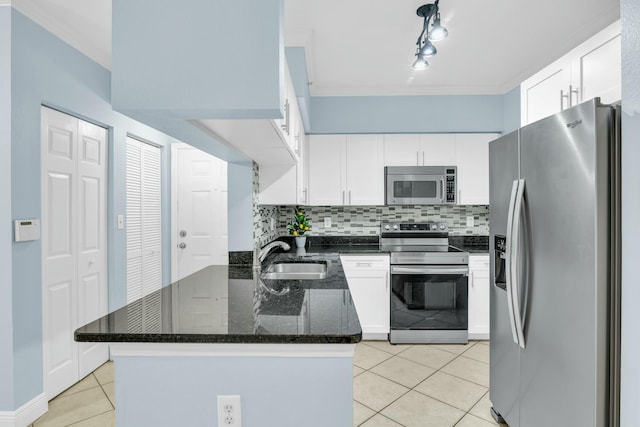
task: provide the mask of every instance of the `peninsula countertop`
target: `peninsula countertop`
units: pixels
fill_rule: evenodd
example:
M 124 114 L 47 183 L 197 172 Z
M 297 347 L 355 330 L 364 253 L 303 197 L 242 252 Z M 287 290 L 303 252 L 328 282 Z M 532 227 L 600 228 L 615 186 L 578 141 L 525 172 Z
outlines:
M 263 271 L 273 262 L 322 262 L 327 264 L 327 278 L 314 280 L 261 280 L 260 271 L 248 266 L 232 266 L 220 265 L 210 266 L 152 293 L 76 330 L 75 340 L 85 342 L 196 343 L 331 343 L 355 343 L 361 341 L 362 331 L 340 261 L 338 253 L 325 253 L 301 257 L 294 253 L 273 253 L 263 265 Z

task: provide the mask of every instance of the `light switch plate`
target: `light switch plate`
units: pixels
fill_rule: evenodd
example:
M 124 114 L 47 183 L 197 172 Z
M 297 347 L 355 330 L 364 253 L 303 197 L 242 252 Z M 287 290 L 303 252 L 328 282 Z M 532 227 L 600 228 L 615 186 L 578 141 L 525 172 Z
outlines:
M 331 217 L 324 217 L 324 228 L 330 228 L 332 225 Z
M 117 215 L 117 229 L 123 229 L 124 227 L 124 215 Z

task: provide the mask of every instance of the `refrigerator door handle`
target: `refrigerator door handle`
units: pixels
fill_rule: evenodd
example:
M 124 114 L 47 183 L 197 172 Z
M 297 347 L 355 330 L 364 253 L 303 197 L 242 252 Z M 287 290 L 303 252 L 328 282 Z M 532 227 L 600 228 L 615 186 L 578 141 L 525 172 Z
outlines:
M 514 313 L 513 312 L 518 339 L 518 343 L 521 348 L 525 349 L 525 344 L 520 303 L 519 291 L 520 287 L 519 278 L 518 261 L 520 258 L 519 244 L 520 236 L 520 222 L 522 215 L 525 186 L 525 180 L 520 178 L 517 191 L 513 216 L 512 243 L 511 248 L 510 259 L 512 263 L 511 270 L 512 278 L 511 282 L 512 288 L 512 302 Z
M 512 188 L 508 211 L 507 230 L 505 254 L 506 254 L 505 267 L 507 302 L 510 326 L 514 343 L 519 344 L 518 337 L 516 330 L 516 326 L 514 313 L 512 289 L 513 286 L 512 281 L 513 276 L 512 271 L 513 270 L 512 263 L 513 231 L 514 213 L 519 184 L 520 180 L 514 180 Z

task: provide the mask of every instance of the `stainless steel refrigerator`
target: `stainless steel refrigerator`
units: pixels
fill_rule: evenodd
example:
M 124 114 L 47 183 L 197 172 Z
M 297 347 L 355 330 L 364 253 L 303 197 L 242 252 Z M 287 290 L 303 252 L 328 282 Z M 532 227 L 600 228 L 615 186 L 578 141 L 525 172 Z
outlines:
M 512 427 L 560 426 L 565 427 L 615 427 L 618 421 L 619 341 L 619 115 L 615 107 L 603 105 L 595 99 L 524 127 L 490 143 L 490 251 L 491 255 L 490 382 L 490 398 L 494 417 L 501 417 Z

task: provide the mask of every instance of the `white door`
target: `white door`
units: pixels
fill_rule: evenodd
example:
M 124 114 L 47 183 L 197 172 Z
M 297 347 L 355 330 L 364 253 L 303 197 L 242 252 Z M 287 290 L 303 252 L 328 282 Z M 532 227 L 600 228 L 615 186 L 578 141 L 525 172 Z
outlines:
M 456 134 L 456 156 L 458 187 L 458 204 L 463 205 L 489 205 L 489 151 L 488 142 L 498 137 L 498 134 Z
M 420 146 L 420 134 L 384 134 L 384 166 L 417 166 L 421 165 Z
M 451 166 L 456 164 L 456 134 L 422 134 L 420 137 L 421 165 L 428 166 Z
M 104 344 L 84 343 L 80 345 L 73 340 L 73 333 L 76 328 L 106 314 L 108 309 L 106 266 L 106 155 L 107 133 L 105 129 L 43 106 L 41 121 L 42 159 L 42 226 L 43 348 L 44 386 L 47 398 L 51 399 L 108 359 L 108 347 Z
M 201 269 L 210 265 L 228 265 L 227 198 L 227 163 L 209 154 L 185 144 L 172 144 L 172 204 L 174 220 L 172 226 L 173 243 L 172 250 L 173 265 L 172 272 L 172 280 L 178 280 Z
M 162 250 L 161 227 L 161 149 L 155 146 L 127 136 L 126 149 L 126 162 L 127 264 L 127 302 L 130 303 L 161 288 L 162 282 Z

